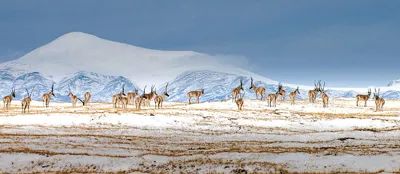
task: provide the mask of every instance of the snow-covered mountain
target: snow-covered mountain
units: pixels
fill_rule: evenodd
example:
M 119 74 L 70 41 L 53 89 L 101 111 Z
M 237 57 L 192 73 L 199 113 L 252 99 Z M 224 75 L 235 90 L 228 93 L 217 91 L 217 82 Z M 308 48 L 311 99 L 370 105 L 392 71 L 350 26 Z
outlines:
M 87 91 L 91 91 L 92 93 L 96 93 L 100 91 L 100 90 L 104 88 L 105 84 L 109 83 L 110 81 L 114 79 L 114 77 L 112 76 L 107 75 L 103 75 L 91 72 L 80 71 L 65 77 L 60 81 L 58 82 L 58 86 L 57 90 L 68 94 L 69 90 L 74 91 L 78 91 L 78 94 L 83 94 L 79 92 L 82 92 Z
M 81 71 L 118 76 L 122 76 L 135 81 L 138 85 L 142 87 L 150 82 L 156 84 L 160 84 L 175 77 L 181 73 L 190 70 L 217 69 L 222 72 L 230 72 L 235 71 L 242 74 L 251 73 L 235 67 L 220 63 L 215 57 L 205 54 L 189 51 L 164 51 L 147 49 L 126 44 L 107 40 L 89 34 L 78 32 L 73 32 L 64 35 L 45 45 L 36 49 L 16 60 L 1 64 L 0 69 L 7 69 L 15 75 L 30 72 L 39 72 L 46 77 L 55 81 L 59 81 L 66 76 Z
M 18 59 L 0 64 L 0 96 L 8 95 L 15 86 L 18 100 L 26 95 L 25 90 L 35 87 L 33 98 L 38 100 L 43 93 L 48 91 L 54 82 L 55 86 L 56 101 L 64 101 L 69 100 L 67 96 L 69 89 L 80 97 L 87 91 L 92 92 L 94 101 L 110 101 L 112 94 L 119 92 L 124 84 L 126 92 L 136 89 L 142 90 L 144 86 L 156 85 L 159 93 L 163 92 L 165 83 L 169 82 L 170 101 L 186 101 L 188 91 L 204 88 L 206 93 L 202 98 L 203 101 L 214 101 L 230 99 L 231 89 L 237 86 L 242 79 L 245 86 L 246 97 L 251 98 L 255 97 L 253 92 L 249 90 L 250 77 L 254 78 L 256 84 L 266 87 L 268 93 L 275 92 L 278 82 L 264 77 L 247 70 L 231 65 L 226 62 L 220 62 L 217 57 L 190 51 L 164 51 L 148 49 L 106 40 L 89 34 L 78 32 L 73 32 L 64 35 L 45 45 L 32 51 Z M 333 97 L 354 97 L 357 93 L 367 89 L 331 89 L 327 92 Z M 384 97 L 391 98 L 400 98 L 400 90 L 389 86 L 383 93 Z M 299 98 L 306 98 L 308 90 L 313 87 L 301 86 Z M 292 91 L 297 85 L 286 84 L 285 87 L 288 92 Z M 395 86 L 397 81 L 390 85 Z

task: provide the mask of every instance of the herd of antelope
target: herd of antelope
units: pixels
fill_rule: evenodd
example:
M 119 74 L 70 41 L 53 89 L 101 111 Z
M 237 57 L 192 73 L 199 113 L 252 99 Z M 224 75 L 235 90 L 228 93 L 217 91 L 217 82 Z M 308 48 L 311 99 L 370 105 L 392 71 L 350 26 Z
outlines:
M 282 101 L 285 101 L 286 91 L 283 87 L 283 85 L 279 83 L 278 87 L 275 93 L 271 93 L 266 96 L 266 88 L 262 86 L 256 86 L 252 77 L 251 79 L 250 86 L 249 90 L 251 90 L 255 93 L 256 99 L 264 100 L 264 96 L 266 97 L 269 107 L 276 107 L 277 101 L 279 99 Z M 319 93 L 321 97 L 322 103 L 324 108 L 328 107 L 329 101 L 329 97 L 325 89 L 325 81 L 322 86 L 321 81 L 316 82 L 318 83 L 314 82 L 314 89 L 308 91 L 309 103 L 315 103 Z M 241 79 L 239 85 L 235 88 L 233 88 L 231 93 L 232 101 L 236 103 L 238 110 L 242 110 L 244 103 L 244 93 L 243 82 Z M 383 105 L 385 104 L 385 100 L 380 96 L 380 89 L 376 90 L 375 88 L 374 96 L 376 107 L 376 111 L 383 111 Z M 204 89 L 200 89 L 202 90 L 191 91 L 187 93 L 188 98 L 189 100 L 189 104 L 191 104 L 191 99 L 196 98 L 199 104 L 199 99 L 204 93 Z M 369 89 L 368 94 L 364 95 L 360 94 L 356 96 L 357 103 L 356 106 L 358 106 L 359 100 L 364 101 L 364 107 L 367 107 L 367 102 L 371 96 L 371 89 Z M 299 86 L 295 90 L 290 92 L 289 95 L 291 105 L 294 105 L 297 97 L 300 93 Z
M 153 101 L 156 109 L 160 109 L 162 106 L 162 104 L 166 99 L 170 95 L 167 93 L 168 89 L 168 82 L 165 87 L 165 91 L 161 94 L 157 94 L 155 87 L 156 86 L 152 86 L 151 89 L 150 93 L 146 93 L 146 88 L 147 86 L 144 87 L 143 94 L 139 94 L 138 90 L 137 89 L 132 92 L 125 93 L 124 84 L 122 87 L 122 91 L 118 93 L 113 95 L 112 97 L 112 101 L 114 108 L 118 108 L 120 105 L 123 109 L 127 109 L 128 104 L 134 104 L 137 110 L 140 110 L 142 105 L 146 106 L 150 106 L 150 102 Z
M 121 108 L 126 109 L 129 104 L 135 105 L 136 110 L 140 110 L 142 106 L 150 107 L 150 102 L 153 101 L 155 109 L 161 109 L 163 103 L 169 95 L 168 92 L 168 82 L 162 94 L 157 94 L 154 84 L 151 88 L 150 93 L 146 93 L 146 86 L 145 86 L 141 95 L 136 88 L 134 91 L 125 93 L 125 87 L 123 84 L 122 89 L 119 93 L 112 95 L 112 103 L 114 108 Z M 256 86 L 252 78 L 251 77 L 250 89 L 256 94 L 256 100 L 262 100 L 266 99 L 269 107 L 276 107 L 277 100 L 285 101 L 286 92 L 282 84 L 279 83 L 276 92 L 266 95 L 267 89 L 261 86 Z M 321 81 L 314 82 L 314 89 L 308 91 L 308 95 L 309 103 L 315 103 L 318 95 L 320 94 L 322 102 L 324 108 L 328 107 L 329 101 L 329 97 L 325 90 L 325 81 L 322 86 Z M 236 88 L 232 89 L 231 95 L 232 97 L 232 101 L 236 103 L 238 110 L 243 110 L 244 102 L 244 94 L 243 81 L 240 79 L 240 84 Z M 71 101 L 73 107 L 76 107 L 78 100 L 85 106 L 90 104 L 92 96 L 90 92 L 84 93 L 84 98 L 82 99 L 72 93 L 70 89 L 68 95 Z M 22 99 L 21 104 L 22 112 L 24 113 L 29 112 L 30 104 L 32 100 L 31 96 L 35 87 L 33 87 L 30 92 L 25 88 L 27 96 Z M 192 98 L 196 99 L 196 103 L 200 103 L 200 99 L 205 93 L 204 89 L 200 89 L 198 90 L 187 92 L 188 103 L 192 105 Z M 380 96 L 380 89 L 376 90 L 373 92 L 376 107 L 375 111 L 383 111 L 383 107 L 386 101 Z M 50 90 L 42 95 L 43 106 L 47 108 L 49 106 L 51 98 L 55 97 L 54 88 L 54 83 Z M 3 97 L 4 109 L 8 110 L 11 102 L 16 96 L 15 88 L 12 88 L 10 95 Z M 368 106 L 366 102 L 370 99 L 372 92 L 369 88 L 367 95 L 360 94 L 356 96 L 356 106 L 359 106 L 359 101 L 364 102 L 364 107 Z M 294 105 L 297 97 L 301 93 L 298 86 L 294 91 L 290 92 L 289 95 L 291 105 Z

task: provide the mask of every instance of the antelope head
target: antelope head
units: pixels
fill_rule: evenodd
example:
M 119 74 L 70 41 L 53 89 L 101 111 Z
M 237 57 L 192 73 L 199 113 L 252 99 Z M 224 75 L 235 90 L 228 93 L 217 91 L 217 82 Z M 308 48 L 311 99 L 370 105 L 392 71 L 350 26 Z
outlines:
M 376 87 L 374 91 L 376 91 L 374 93 L 374 97 L 376 100 L 380 98 L 380 89 L 377 90 Z
M 243 86 L 243 82 L 244 81 L 240 80 L 240 89 L 244 91 Z
M 255 89 L 255 86 L 253 82 L 253 78 L 251 76 L 251 84 L 249 89 L 252 90 L 250 89 Z
M 121 94 L 124 95 L 125 95 L 125 89 L 124 91 L 125 84 L 123 84 Z
M 51 95 L 55 97 L 54 90 L 54 84 L 53 82 L 51 89 L 52 90 L 48 93 Z
M 143 98 L 146 93 L 146 90 L 145 92 L 147 85 L 145 85 L 142 96 Z
M 137 91 L 139 90 L 135 88 L 135 89 L 134 91 L 137 95 L 139 91 Z
M 200 90 L 202 95 L 205 93 L 204 90 L 205 89 L 202 89 Z
M 371 89 L 368 89 L 368 97 L 372 96 L 371 95 Z
M 320 85 L 319 89 L 321 93 L 325 93 L 326 92 L 325 89 L 325 82 L 324 82 L 322 87 L 321 88 L 321 83 L 318 84 Z
M 168 84 L 170 83 L 167 83 L 165 89 L 164 95 L 168 97 L 169 97 L 169 95 L 167 91 L 168 91 Z
M 32 88 L 30 93 L 26 87 L 25 89 L 28 96 L 26 97 L 31 98 L 32 95 L 35 87 L 34 85 L 33 88 Z
M 12 89 L 11 96 L 15 98 L 16 97 L 15 88 L 13 87 Z
M 321 80 L 317 80 L 319 81 L 317 82 L 314 81 L 314 91 L 319 92 L 321 92 Z
M 300 94 L 299 87 L 297 87 L 295 91 L 295 93 Z
M 71 96 L 69 97 L 73 96 L 73 92 L 72 94 L 70 87 L 69 90 L 68 96 Z
M 281 83 L 279 83 L 278 86 L 278 90 L 280 93 L 283 89 L 283 87 Z
M 317 89 L 316 90 L 320 92 L 323 92 L 321 81 L 322 80 L 319 80 L 317 85 L 318 85 Z M 325 83 L 324 81 L 324 85 L 325 87 Z

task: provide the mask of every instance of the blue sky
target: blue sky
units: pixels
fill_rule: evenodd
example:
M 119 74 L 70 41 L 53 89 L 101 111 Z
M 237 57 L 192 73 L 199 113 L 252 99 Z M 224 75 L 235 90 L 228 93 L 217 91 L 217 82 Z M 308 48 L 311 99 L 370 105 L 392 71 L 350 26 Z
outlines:
M 230 55 L 246 57 L 246 67 L 258 73 L 275 80 L 292 83 L 311 84 L 316 79 L 325 79 L 329 85 L 346 87 L 351 86 L 385 85 L 391 80 L 400 78 L 399 64 L 400 60 L 400 1 L 392 0 L 377 1 L 361 0 L 301 0 L 283 1 L 251 0 L 247 1 L 225 0 L 204 0 L 200 1 L 184 0 L 155 1 L 151 0 L 112 1 L 74 0 L 57 1 L 47 0 L 1 0 L 0 5 L 0 62 L 17 58 L 67 32 L 80 31 L 96 35 L 103 38 L 153 49 L 176 50 L 190 50 L 212 54 Z

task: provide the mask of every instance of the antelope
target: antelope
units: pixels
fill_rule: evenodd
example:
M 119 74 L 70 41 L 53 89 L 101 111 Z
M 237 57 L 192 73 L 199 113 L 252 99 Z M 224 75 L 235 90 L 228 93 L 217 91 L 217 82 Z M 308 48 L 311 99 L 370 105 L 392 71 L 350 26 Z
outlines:
M 295 104 L 295 100 L 298 94 L 300 94 L 299 89 L 299 87 L 297 87 L 296 90 L 295 90 L 291 92 L 290 92 L 289 96 L 291 101 L 291 104 L 294 105 Z
M 280 94 L 279 95 L 279 91 L 278 91 L 275 93 L 269 94 L 267 100 L 268 98 L 268 106 L 271 107 L 276 107 L 277 99 Z
M 52 90 L 48 92 L 43 94 L 42 97 L 43 101 L 43 105 L 44 104 L 46 108 L 48 107 L 51 99 L 51 96 L 54 96 L 55 98 L 54 89 L 54 84 L 53 82 L 51 89 Z
M 243 87 L 243 83 L 241 79 L 240 81 L 240 85 L 232 90 L 232 101 L 236 101 L 236 99 L 242 90 L 244 91 Z
M 279 82 L 278 89 L 278 95 L 279 93 L 278 97 L 281 96 L 281 101 L 284 101 L 285 99 L 286 92 L 283 88 L 282 84 L 280 83 Z
M 266 89 L 263 87 L 257 87 L 253 82 L 253 78 L 251 78 L 251 85 L 249 89 L 254 91 L 256 95 L 256 100 L 258 99 L 258 95 L 262 96 L 261 97 L 260 100 L 263 100 L 263 98 L 265 94 Z
M 158 109 L 162 108 L 162 104 L 166 97 L 169 97 L 169 94 L 167 93 L 168 89 L 167 86 L 168 88 L 168 84 L 167 82 L 164 93 L 160 95 L 157 95 L 154 99 L 155 104 L 155 108 L 159 108 Z
M 12 88 L 11 93 L 11 94 L 4 97 L 3 98 L 3 102 L 4 106 L 3 108 L 8 110 L 9 106 L 11 103 L 13 99 L 14 98 L 16 97 L 15 88 Z
M 191 91 L 187 93 L 189 104 L 191 104 L 191 100 L 192 98 L 196 98 L 197 99 L 197 103 L 199 103 L 199 99 L 203 94 L 204 96 L 204 89 L 199 89 L 201 90 Z
M 125 85 L 122 86 L 122 91 L 119 93 L 113 95 L 112 97 L 112 101 L 114 108 L 117 108 L 119 103 L 120 104 L 122 105 L 122 108 L 126 108 L 127 100 L 127 98 L 125 94 L 124 87 Z
M 141 101 L 141 103 L 147 105 L 145 106 L 150 106 L 150 101 L 152 101 L 157 95 L 157 94 L 154 88 L 154 84 L 151 88 L 151 92 L 147 94 L 145 92 L 143 95 L 143 101 Z M 145 87 L 146 89 L 146 86 Z
M 320 87 L 320 86 L 321 85 L 319 80 L 318 83 L 315 83 L 315 80 L 314 82 L 314 86 L 315 86 L 313 90 L 309 90 L 308 92 L 309 102 L 311 103 L 315 103 L 318 93 L 319 92 L 321 92 Z
M 22 113 L 26 113 L 26 111 L 27 109 L 29 113 L 30 106 L 31 100 L 32 102 L 31 96 L 33 92 L 34 86 L 31 91 L 31 93 L 29 93 L 28 89 L 25 89 L 27 93 L 28 96 L 24 98 L 23 99 L 21 102 L 22 109 Z
M 142 103 L 145 99 L 146 90 L 145 92 L 146 88 L 146 87 L 145 85 L 143 92 L 143 94 L 137 97 L 138 98 L 134 101 L 135 103 L 136 109 L 138 110 L 142 109 L 141 108 Z
M 126 109 L 128 104 L 128 100 L 129 101 L 127 96 L 123 95 L 120 95 L 122 96 L 118 96 L 120 97 L 119 100 L 121 104 L 123 109 Z
M 329 97 L 326 93 L 325 88 L 325 81 L 322 88 L 320 88 L 320 90 L 322 99 L 323 105 L 324 108 L 328 107 L 329 101 Z
M 127 94 L 128 100 L 128 104 L 134 104 L 137 97 L 139 96 L 137 88 L 136 90 L 135 88 L 134 92 L 128 92 Z
M 359 100 L 364 101 L 364 107 L 367 107 L 367 102 L 369 99 L 371 95 L 371 89 L 368 89 L 368 93 L 367 95 L 363 95 L 359 94 L 356 96 L 356 100 L 357 100 L 356 106 L 359 106 L 359 101 L 361 101 Z
M 239 94 L 239 98 L 236 99 L 235 102 L 237 106 L 239 111 L 243 110 L 244 100 L 244 91 L 240 96 Z
M 375 89 L 374 95 L 376 107 L 376 112 L 381 111 L 383 111 L 383 107 L 385 103 L 385 100 L 381 97 L 380 96 L 380 89 L 378 89 L 378 91 Z
M 70 89 L 69 88 L 69 92 L 68 96 L 69 96 L 73 107 L 76 107 L 76 102 L 77 104 L 78 97 L 72 93 Z
M 85 106 L 89 104 L 92 96 L 90 92 L 85 92 L 84 96 L 83 105 Z
M 114 94 L 112 97 L 112 100 L 113 108 L 117 108 L 118 96 L 119 94 L 120 96 L 119 92 L 118 94 Z

